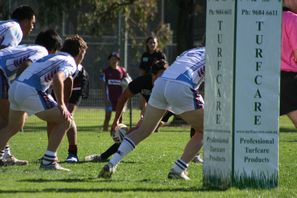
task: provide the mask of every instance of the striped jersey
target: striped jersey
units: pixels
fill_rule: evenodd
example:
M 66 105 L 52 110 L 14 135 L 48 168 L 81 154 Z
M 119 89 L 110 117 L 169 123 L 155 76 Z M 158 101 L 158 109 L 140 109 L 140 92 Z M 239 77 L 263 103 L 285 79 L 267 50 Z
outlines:
M 191 49 L 182 53 L 182 54 L 178 56 L 174 62 L 169 68 L 165 70 L 161 77 L 167 79 L 172 80 L 179 81 L 188 85 L 194 89 L 197 90 L 202 82 L 204 81 L 205 71 L 205 48 L 203 47 L 201 48 L 197 48 Z
M 54 75 L 58 72 L 64 72 L 66 78 L 71 76 L 76 72 L 77 68 L 77 67 L 76 63 L 74 59 L 70 54 L 64 52 L 60 52 L 55 54 L 50 54 L 40 59 L 36 62 L 32 64 L 22 72 L 22 73 L 17 79 L 17 81 L 22 82 L 36 88 L 37 90 L 45 92 L 50 86 L 52 84 Z
M 20 41 L 21 42 L 23 35 L 23 33 L 19 24 L 19 23 L 13 20 L 9 20 L 7 21 L 0 21 L 0 46 L 11 46 L 13 47 L 19 45 Z
M 16 47 L 8 47 L 1 50 L 0 51 L 0 69 L 4 71 L 4 74 L 9 78 L 10 78 L 16 73 L 18 69 L 21 64 L 28 60 L 35 62 L 39 59 L 49 54 L 46 48 L 42 46 L 36 45 L 20 45 Z

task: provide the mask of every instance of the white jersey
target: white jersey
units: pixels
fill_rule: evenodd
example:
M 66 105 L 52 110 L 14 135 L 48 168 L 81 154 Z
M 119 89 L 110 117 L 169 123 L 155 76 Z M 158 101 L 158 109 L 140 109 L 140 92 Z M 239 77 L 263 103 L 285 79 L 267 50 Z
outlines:
M 35 62 L 39 59 L 49 54 L 46 48 L 42 46 L 36 45 L 20 45 L 16 47 L 8 47 L 1 50 L 0 51 L 0 69 L 2 69 L 7 77 L 10 78 L 16 73 L 18 69 L 21 64 L 28 60 Z
M 13 47 L 19 45 L 20 41 L 21 42 L 23 35 L 23 33 L 19 24 L 19 23 L 13 20 L 9 20 L 7 21 L 0 21 L 0 46 L 11 46 Z
M 169 79 L 182 82 L 183 83 L 190 85 L 193 89 L 197 90 L 202 82 L 203 82 L 205 74 L 205 49 L 204 47 L 202 48 L 196 48 L 186 51 L 176 58 L 175 62 L 167 69 L 164 72 L 161 77 L 162 78 Z
M 50 55 L 44 57 L 36 62 L 32 64 L 26 69 L 22 72 L 22 73 L 17 79 L 18 82 L 22 82 L 26 84 L 35 88 L 40 91 L 46 91 L 50 86 L 52 84 L 54 75 L 58 72 L 64 72 L 66 78 L 73 75 L 77 69 L 77 66 L 74 59 L 70 54 L 64 52 L 60 52 L 56 54 L 48 54 Z

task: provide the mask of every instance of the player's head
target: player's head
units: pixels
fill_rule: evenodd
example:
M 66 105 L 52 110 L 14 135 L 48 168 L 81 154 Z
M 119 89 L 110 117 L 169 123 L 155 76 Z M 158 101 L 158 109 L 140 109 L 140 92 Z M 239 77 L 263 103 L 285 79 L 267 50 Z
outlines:
M 109 60 L 113 57 L 114 57 L 119 60 L 117 61 L 120 61 L 120 56 L 119 52 L 115 52 L 117 51 L 113 52 L 108 56 L 108 60 Z
M 50 30 L 40 32 L 37 36 L 35 42 L 35 44 L 43 46 L 47 49 L 49 53 L 54 53 L 60 49 L 62 45 L 62 40 L 58 33 L 55 31 L 51 29 L 48 29 Z
M 83 38 L 78 35 L 74 35 L 66 38 L 63 44 L 61 51 L 69 53 L 72 57 L 73 56 L 77 64 L 80 64 L 82 61 L 86 52 L 87 47 L 88 48 L 87 44 L 84 40 Z
M 147 52 L 153 52 L 158 50 L 158 41 L 157 37 L 153 36 L 149 36 L 146 40 L 146 48 Z
M 113 52 L 108 56 L 109 66 L 110 67 L 115 69 L 119 64 L 120 58 L 120 56 L 118 52 Z
M 29 6 L 24 5 L 19 7 L 14 10 L 11 16 L 11 18 L 15 20 L 19 23 L 22 30 L 24 36 L 27 36 L 33 29 L 36 21 L 35 17 L 35 13 L 31 7 Z
M 160 60 L 158 60 L 153 63 L 152 68 L 152 74 L 157 75 L 158 75 L 168 68 L 168 64 L 166 60 L 162 59 Z

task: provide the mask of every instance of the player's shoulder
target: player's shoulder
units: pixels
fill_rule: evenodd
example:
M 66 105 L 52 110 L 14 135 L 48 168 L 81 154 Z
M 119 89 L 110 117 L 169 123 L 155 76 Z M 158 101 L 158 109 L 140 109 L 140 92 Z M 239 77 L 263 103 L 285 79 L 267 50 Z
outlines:
M 18 47 L 29 50 L 35 50 L 33 51 L 43 52 L 48 50 L 44 47 L 44 46 L 32 44 L 21 44 L 23 45 L 19 45 Z
M 9 21 L 5 21 L 1 26 L 2 28 L 6 28 L 11 31 L 16 32 L 22 32 L 21 28 L 19 23 L 13 20 L 7 20 Z
M 71 66 L 77 68 L 76 63 L 73 57 L 69 54 L 65 52 L 59 52 L 55 54 L 51 54 L 47 56 L 47 59 L 51 59 L 52 61 L 56 62 L 61 66 Z
M 126 67 L 118 66 L 117 69 L 119 71 L 122 73 L 126 73 L 127 72 L 125 68 Z

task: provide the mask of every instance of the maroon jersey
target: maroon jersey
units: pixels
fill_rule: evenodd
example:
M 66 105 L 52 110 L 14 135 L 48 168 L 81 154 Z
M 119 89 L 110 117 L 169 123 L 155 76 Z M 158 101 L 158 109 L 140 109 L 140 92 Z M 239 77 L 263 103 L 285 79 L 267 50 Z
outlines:
M 106 93 L 105 93 L 112 105 L 112 109 L 115 110 L 118 98 L 119 98 L 123 91 L 123 89 L 121 85 L 121 81 L 125 76 L 126 78 L 127 74 L 126 70 L 122 67 L 119 66 L 115 69 L 108 67 L 103 70 L 103 81 L 105 81 L 106 91 Z

